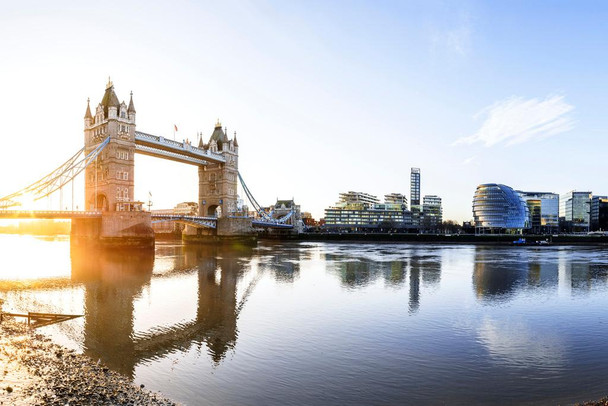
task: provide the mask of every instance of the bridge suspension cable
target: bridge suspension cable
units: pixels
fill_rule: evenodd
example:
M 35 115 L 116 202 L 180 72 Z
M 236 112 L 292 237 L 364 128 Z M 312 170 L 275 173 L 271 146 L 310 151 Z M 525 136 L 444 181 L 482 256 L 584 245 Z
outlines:
M 254 208 L 257 213 L 263 218 L 268 221 L 273 221 L 272 217 L 261 207 L 245 183 L 243 178 L 238 171 L 238 177 L 242 187 L 248 199 Z
M 289 213 L 282 217 L 277 219 L 273 217 L 274 209 L 272 210 L 270 214 L 265 211 L 257 201 L 245 183 L 239 171 L 238 176 L 242 187 L 248 199 L 256 211 L 260 216 L 263 220 L 264 223 L 283 224 L 290 218 L 294 215 L 294 207 L 292 207 Z
M 6 208 L 19 205 L 15 200 L 25 195 L 31 195 L 34 201 L 39 200 L 47 196 L 60 189 L 71 181 L 93 162 L 109 142 L 110 138 L 108 137 L 93 150 L 83 157 L 81 157 L 84 152 L 84 148 L 81 149 L 60 166 L 37 181 L 16 192 L 0 198 L 0 208 Z

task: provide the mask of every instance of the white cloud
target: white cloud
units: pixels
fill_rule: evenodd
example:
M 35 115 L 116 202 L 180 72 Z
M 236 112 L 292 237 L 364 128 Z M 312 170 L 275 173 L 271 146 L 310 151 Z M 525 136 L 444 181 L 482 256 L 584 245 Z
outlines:
M 460 25 L 452 30 L 448 31 L 446 36 L 446 40 L 448 48 L 453 52 L 461 56 L 465 56 L 469 51 L 471 47 L 471 24 L 468 18 L 465 18 Z
M 431 52 L 435 55 L 439 53 L 444 56 L 452 55 L 456 55 L 460 57 L 465 57 L 470 53 L 472 46 L 472 35 L 473 27 L 472 20 L 469 14 L 465 12 L 456 13 L 457 18 L 453 21 L 446 21 L 441 23 L 441 28 L 434 28 L 431 37 Z
M 468 165 L 476 163 L 476 156 L 472 156 L 467 158 L 461 163 L 464 165 Z
M 553 95 L 541 100 L 535 98 L 527 100 L 521 97 L 514 96 L 497 102 L 481 110 L 473 118 L 486 117 L 481 127 L 475 134 L 458 139 L 454 144 L 470 144 L 481 142 L 487 147 L 501 143 L 512 145 L 521 143 L 531 140 L 538 140 L 553 136 L 557 134 L 571 130 L 574 126 L 574 122 L 569 113 L 573 111 L 574 107 L 564 101 L 564 96 Z

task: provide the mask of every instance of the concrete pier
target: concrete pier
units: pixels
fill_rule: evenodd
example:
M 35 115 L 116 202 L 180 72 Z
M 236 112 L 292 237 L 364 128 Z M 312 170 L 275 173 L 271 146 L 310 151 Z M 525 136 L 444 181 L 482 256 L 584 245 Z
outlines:
M 71 243 L 78 246 L 79 245 L 109 247 L 154 247 L 154 234 L 151 224 L 151 218 L 149 212 L 130 211 L 118 212 L 104 212 L 100 218 L 86 219 L 73 219 L 71 231 Z
M 213 229 L 201 227 L 195 227 L 190 225 L 186 226 L 182 234 L 182 241 L 186 243 L 203 243 L 245 244 L 249 245 L 257 243 L 257 236 L 252 226 L 252 219 L 243 217 L 223 217 L 217 219 L 217 229 Z

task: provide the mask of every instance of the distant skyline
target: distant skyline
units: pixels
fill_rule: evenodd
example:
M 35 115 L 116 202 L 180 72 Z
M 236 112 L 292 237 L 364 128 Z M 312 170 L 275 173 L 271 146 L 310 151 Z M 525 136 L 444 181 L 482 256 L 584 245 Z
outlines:
M 258 201 L 264 205 L 291 198 L 317 218 L 338 200 L 338 193 L 353 190 L 381 196 L 395 192 L 410 196 L 410 167 L 421 168 L 421 195 L 440 195 L 446 220 L 471 220 L 471 200 L 479 183 L 503 183 L 516 189 L 562 193 L 575 189 L 608 195 L 602 164 L 606 161 L 608 118 L 604 111 L 608 104 L 607 3 L 595 1 L 513 1 L 507 2 L 473 1 L 452 2 L 432 1 L 324 2 L 245 1 L 199 2 L 110 1 L 101 3 L 23 1 L 0 3 L 0 49 L 3 61 L 0 66 L 2 145 L 0 156 L 0 196 L 10 193 L 45 175 L 83 146 L 83 118 L 88 97 L 93 108 L 100 102 L 109 75 L 120 100 L 128 101 L 131 90 L 137 111 L 137 130 L 172 138 L 177 125 L 176 139 L 196 141 L 198 131 L 208 140 L 217 119 L 239 138 L 240 172 Z M 197 168 L 137 155 L 135 173 L 135 198 L 146 202 L 151 191 L 154 208 L 169 208 L 182 201 L 197 201 Z M 82 209 L 82 185 L 75 195 Z

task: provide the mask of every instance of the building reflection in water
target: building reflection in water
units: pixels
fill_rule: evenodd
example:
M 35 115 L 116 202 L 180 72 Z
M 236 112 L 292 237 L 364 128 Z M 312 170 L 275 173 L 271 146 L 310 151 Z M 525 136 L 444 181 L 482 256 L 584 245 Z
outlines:
M 498 301 L 505 300 L 512 296 L 518 287 L 522 287 L 526 285 L 526 281 L 528 277 L 529 259 L 525 250 L 519 251 L 517 257 L 510 257 L 504 253 L 502 249 L 498 249 L 494 247 L 489 247 L 477 246 L 475 250 L 475 254 L 473 276 L 473 285 L 477 298 L 492 301 Z
M 325 255 L 325 259 L 328 263 L 328 269 L 339 275 L 342 284 L 347 288 L 354 289 L 365 287 L 383 277 L 386 285 L 398 288 L 403 287 L 407 282 L 408 288 L 408 308 L 411 315 L 419 310 L 421 298 L 421 287 L 436 287 L 440 283 L 442 263 L 441 250 L 428 249 L 412 249 L 408 247 L 403 247 L 390 252 L 393 256 L 398 254 L 399 258 L 388 261 L 381 261 L 382 255 L 386 250 L 382 248 L 378 251 L 371 247 L 367 252 L 356 253 L 346 250 L 339 253 L 329 253 Z
M 414 314 L 419 310 L 421 297 L 420 288 L 421 284 L 425 287 L 435 287 L 439 285 L 441 278 L 442 259 L 440 255 L 436 255 L 432 253 L 426 253 L 417 249 L 411 257 L 409 261 L 409 313 Z
M 590 259 L 580 260 L 573 256 L 573 251 L 570 247 L 548 248 L 533 248 L 523 247 L 503 248 L 478 246 L 475 250 L 475 258 L 473 272 L 473 286 L 477 298 L 490 303 L 508 300 L 521 291 L 528 289 L 543 289 L 553 291 L 558 291 L 562 294 L 582 294 L 591 290 L 593 286 L 608 283 L 608 265 L 594 263 Z
M 260 259 L 260 268 L 262 272 L 270 272 L 276 281 L 282 283 L 293 283 L 300 277 L 300 263 L 306 259 L 310 259 L 310 254 L 302 249 L 299 245 L 274 243 L 270 243 L 260 251 L 259 261 Z
M 136 334 L 134 330 L 134 302 L 142 293 L 144 287 L 150 284 L 154 266 L 154 252 L 72 250 L 72 280 L 83 283 L 85 290 L 84 350 L 92 359 L 100 359 L 108 366 L 132 378 L 137 363 L 163 356 L 177 350 L 188 350 L 193 344 L 206 345 L 214 363 L 220 362 L 228 350 L 234 347 L 238 335 L 237 320 L 240 307 L 237 301 L 237 282 L 242 275 L 244 262 L 248 262 L 252 254 L 252 248 L 230 248 L 214 246 L 177 246 L 174 258 L 176 273 L 188 269 L 198 274 L 198 290 L 196 300 L 196 316 L 194 320 L 166 328 Z

